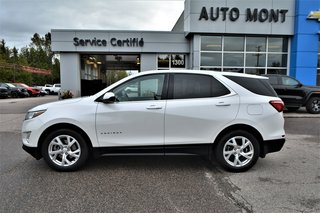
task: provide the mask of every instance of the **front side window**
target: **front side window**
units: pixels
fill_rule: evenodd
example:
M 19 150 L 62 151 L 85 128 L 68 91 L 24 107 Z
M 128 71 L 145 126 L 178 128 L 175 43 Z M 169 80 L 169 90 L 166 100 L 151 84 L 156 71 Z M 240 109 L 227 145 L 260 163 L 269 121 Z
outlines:
M 231 92 L 221 83 L 211 76 L 195 74 L 175 74 L 171 85 L 173 91 L 172 99 L 180 99 L 199 98 L 216 97 L 226 95 Z
M 116 88 L 111 91 L 115 94 L 116 98 L 119 102 L 130 101 L 137 101 L 154 100 L 158 100 L 162 99 L 163 88 L 164 84 L 165 74 L 159 74 L 157 75 L 149 75 L 136 78 L 122 84 Z

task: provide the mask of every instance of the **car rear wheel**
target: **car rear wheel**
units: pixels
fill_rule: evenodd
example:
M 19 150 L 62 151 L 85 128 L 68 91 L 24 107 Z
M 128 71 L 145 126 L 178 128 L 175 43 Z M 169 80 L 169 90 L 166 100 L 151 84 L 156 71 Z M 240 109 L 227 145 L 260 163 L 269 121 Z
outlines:
M 256 162 L 258 160 L 260 149 L 259 143 L 255 136 L 248 132 L 243 130 L 237 130 L 227 134 L 221 138 L 214 150 L 215 156 L 219 164 L 224 168 L 229 171 L 236 172 L 242 172 L 247 170 L 251 168 Z
M 320 97 L 313 97 L 311 98 L 310 98 L 306 105 L 306 109 L 309 113 L 314 114 L 319 114 L 320 112 Z
M 48 135 L 44 141 L 41 151 L 42 151 L 42 155 L 47 164 L 52 168 L 58 171 L 74 171 L 78 169 L 86 163 L 88 156 L 88 147 L 82 136 L 78 133 L 72 130 L 64 129 L 62 130 L 57 130 Z

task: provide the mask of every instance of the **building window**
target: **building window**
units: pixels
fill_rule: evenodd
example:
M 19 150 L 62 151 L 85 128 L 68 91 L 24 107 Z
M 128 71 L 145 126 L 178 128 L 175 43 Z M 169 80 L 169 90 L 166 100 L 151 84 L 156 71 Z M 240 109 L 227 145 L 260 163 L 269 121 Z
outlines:
M 159 54 L 158 57 L 158 68 L 159 70 L 164 69 L 182 69 L 186 68 L 186 56 L 183 54 Z
M 269 74 L 273 73 L 282 74 L 287 74 L 288 54 L 288 38 L 284 37 L 274 37 L 242 36 L 202 36 L 201 39 L 200 64 L 200 69 L 205 70 L 225 71 L 229 71 L 253 74 Z
M 81 96 L 86 96 L 94 94 L 115 82 L 129 75 L 140 72 L 140 55 L 120 54 L 80 54 L 80 65 L 81 87 Z

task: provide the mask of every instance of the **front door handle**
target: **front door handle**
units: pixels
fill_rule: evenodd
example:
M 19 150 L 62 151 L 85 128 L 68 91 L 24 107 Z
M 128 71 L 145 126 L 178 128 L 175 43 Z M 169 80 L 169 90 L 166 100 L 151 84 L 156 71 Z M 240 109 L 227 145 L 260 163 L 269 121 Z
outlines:
M 146 109 L 151 110 L 155 110 L 162 109 L 162 106 L 155 105 L 151 105 L 147 107 L 146 108 Z
M 215 105 L 217 106 L 229 106 L 232 105 L 224 102 L 220 102 Z

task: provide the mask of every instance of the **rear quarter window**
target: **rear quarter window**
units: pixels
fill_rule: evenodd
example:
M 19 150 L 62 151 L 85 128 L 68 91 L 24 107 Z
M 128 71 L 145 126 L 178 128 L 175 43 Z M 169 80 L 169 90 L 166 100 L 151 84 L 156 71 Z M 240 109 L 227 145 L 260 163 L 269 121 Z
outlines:
M 231 80 L 248 90 L 256 94 L 266 96 L 277 97 L 277 95 L 276 93 L 270 84 L 268 79 L 249 78 L 245 77 L 233 76 L 224 76 L 227 78 Z
M 208 75 L 194 74 L 174 74 L 170 81 L 171 83 L 170 87 L 171 87 L 170 91 L 172 91 L 172 95 L 168 95 L 175 99 L 181 99 L 198 98 L 217 97 L 226 95 L 231 92 L 221 83 L 213 77 Z

